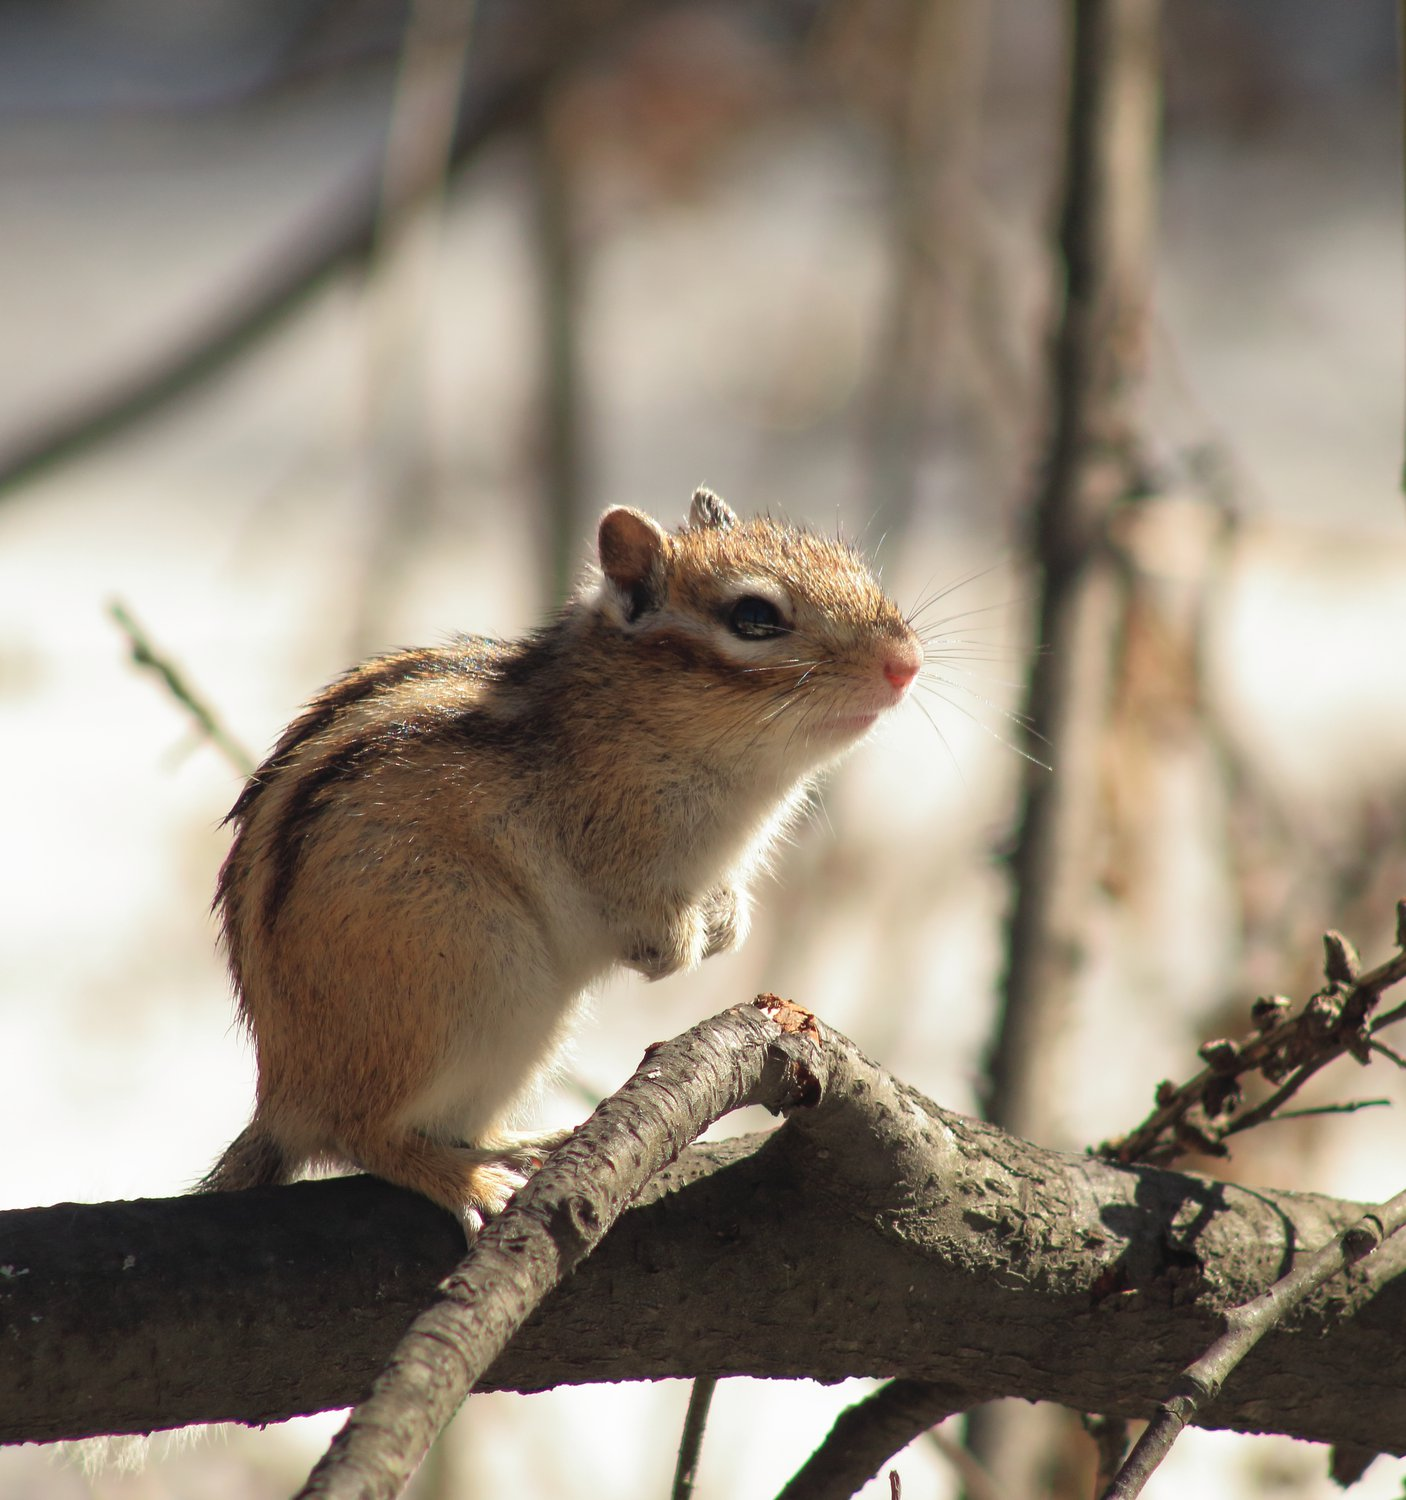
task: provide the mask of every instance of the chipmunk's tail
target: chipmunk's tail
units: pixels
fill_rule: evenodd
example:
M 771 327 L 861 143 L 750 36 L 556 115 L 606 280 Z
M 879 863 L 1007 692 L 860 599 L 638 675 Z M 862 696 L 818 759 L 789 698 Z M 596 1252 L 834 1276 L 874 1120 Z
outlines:
M 196 1191 L 234 1191 L 263 1186 L 279 1185 L 291 1180 L 300 1164 L 291 1160 L 282 1146 L 256 1116 L 224 1152 L 210 1172 L 197 1184 Z

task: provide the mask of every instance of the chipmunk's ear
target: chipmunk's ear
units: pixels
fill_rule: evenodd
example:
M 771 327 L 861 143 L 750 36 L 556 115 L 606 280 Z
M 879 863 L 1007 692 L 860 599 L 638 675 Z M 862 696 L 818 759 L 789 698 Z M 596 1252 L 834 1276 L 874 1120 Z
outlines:
M 728 531 L 738 524 L 738 517 L 720 496 L 705 487 L 698 487 L 693 494 L 689 515 L 689 523 L 692 527 Z
M 652 518 L 634 509 L 618 507 L 605 512 L 599 525 L 598 546 L 600 566 L 606 578 L 628 601 L 628 618 L 632 621 L 656 604 L 664 583 L 662 562 L 669 543 L 664 531 Z

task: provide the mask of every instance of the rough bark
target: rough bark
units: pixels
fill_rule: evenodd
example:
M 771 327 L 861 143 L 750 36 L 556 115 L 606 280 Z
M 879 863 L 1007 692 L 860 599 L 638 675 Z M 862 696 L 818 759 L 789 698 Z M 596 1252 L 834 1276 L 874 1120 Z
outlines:
M 854 1374 L 940 1381 L 965 1402 L 1012 1395 L 1117 1415 L 1146 1416 L 1176 1373 L 1216 1338 L 1220 1312 L 1258 1292 L 1361 1213 L 1358 1205 L 1053 1153 L 932 1105 L 827 1032 L 822 1098 L 774 1133 L 692 1150 L 656 1177 L 595 1253 L 524 1325 L 480 1387 L 532 1391 L 570 1383 L 736 1374 L 833 1380 Z M 261 1423 L 360 1399 L 410 1321 L 463 1253 L 458 1224 L 428 1203 L 369 1179 L 353 1178 L 264 1191 L 112 1205 L 70 1205 L 0 1214 L 0 1440 L 43 1440 L 225 1420 Z M 1205 1424 L 1406 1452 L 1406 1283 L 1386 1284 L 1406 1259 L 1394 1240 L 1264 1341 L 1204 1416 Z

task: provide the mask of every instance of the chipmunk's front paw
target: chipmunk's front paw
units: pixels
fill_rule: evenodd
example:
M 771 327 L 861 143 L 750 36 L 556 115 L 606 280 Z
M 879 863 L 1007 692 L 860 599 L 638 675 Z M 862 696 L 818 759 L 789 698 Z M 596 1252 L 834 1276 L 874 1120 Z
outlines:
M 630 950 L 625 960 L 626 966 L 636 971 L 652 982 L 677 972 L 688 966 L 674 951 L 654 945 L 641 943 Z
M 638 934 L 627 947 L 624 962 L 651 982 L 697 966 L 707 951 L 708 936 L 702 912 L 694 908 L 686 908 L 675 916 L 667 925 L 647 934 Z
M 708 893 L 703 903 L 703 915 L 706 935 L 705 958 L 737 948 L 745 938 L 750 925 L 750 908 L 745 891 L 730 887 L 719 887 Z

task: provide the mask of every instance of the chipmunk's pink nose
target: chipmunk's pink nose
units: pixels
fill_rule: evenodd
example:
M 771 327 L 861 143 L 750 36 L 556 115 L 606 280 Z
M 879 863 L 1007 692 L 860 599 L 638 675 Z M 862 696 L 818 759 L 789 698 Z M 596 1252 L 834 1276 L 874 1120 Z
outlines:
M 892 647 L 884 662 L 883 672 L 886 679 L 900 693 L 906 690 L 918 673 L 922 662 L 922 652 L 916 644 L 910 642 Z

